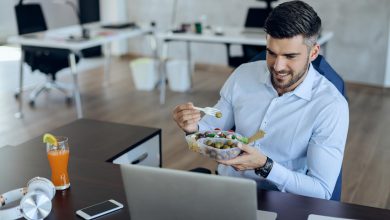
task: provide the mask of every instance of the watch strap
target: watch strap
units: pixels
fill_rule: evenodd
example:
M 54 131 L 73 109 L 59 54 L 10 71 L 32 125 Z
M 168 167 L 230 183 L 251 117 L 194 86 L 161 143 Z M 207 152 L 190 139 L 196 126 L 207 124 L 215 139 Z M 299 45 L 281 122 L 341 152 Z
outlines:
M 273 165 L 273 160 L 271 158 L 267 157 L 265 164 L 261 167 L 257 168 L 254 169 L 254 172 L 258 175 L 264 178 L 266 178 L 268 176 L 272 169 Z

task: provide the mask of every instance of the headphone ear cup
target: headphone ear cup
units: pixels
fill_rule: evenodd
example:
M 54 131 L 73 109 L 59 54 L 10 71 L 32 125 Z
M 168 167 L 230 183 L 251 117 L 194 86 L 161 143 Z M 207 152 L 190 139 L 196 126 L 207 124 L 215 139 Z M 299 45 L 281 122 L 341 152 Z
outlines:
M 34 192 L 36 191 L 43 192 L 51 201 L 55 195 L 56 192 L 54 184 L 49 180 L 45 178 L 39 177 L 35 177 L 28 182 L 27 187 L 27 192 Z
M 29 220 L 38 220 L 46 218 L 50 213 L 51 212 L 52 206 L 51 200 L 44 192 L 36 191 L 31 191 L 26 194 L 22 199 L 20 203 L 20 210 L 24 218 L 28 219 Z

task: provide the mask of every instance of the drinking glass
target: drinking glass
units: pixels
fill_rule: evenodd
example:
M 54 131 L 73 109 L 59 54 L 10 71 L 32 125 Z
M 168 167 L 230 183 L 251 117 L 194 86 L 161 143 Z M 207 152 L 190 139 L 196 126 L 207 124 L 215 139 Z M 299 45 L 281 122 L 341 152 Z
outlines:
M 47 154 L 49 162 L 51 169 L 51 180 L 55 186 L 56 190 L 62 190 L 66 189 L 70 187 L 70 183 L 68 173 L 69 148 L 68 141 L 68 137 L 56 137 L 57 139 L 58 145 L 56 146 L 50 143 L 46 143 Z

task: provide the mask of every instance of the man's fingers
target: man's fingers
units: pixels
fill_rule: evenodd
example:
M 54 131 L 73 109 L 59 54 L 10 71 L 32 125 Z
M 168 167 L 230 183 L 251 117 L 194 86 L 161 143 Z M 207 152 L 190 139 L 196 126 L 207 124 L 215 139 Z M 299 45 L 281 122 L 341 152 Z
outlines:
M 190 102 L 188 103 L 179 105 L 175 107 L 174 112 L 179 112 L 183 110 L 192 109 L 193 109 L 194 105 Z
M 218 160 L 217 162 L 222 164 L 229 165 L 233 165 L 242 164 L 246 159 L 242 157 L 246 157 L 244 156 L 238 156 L 238 157 L 228 160 Z
M 234 170 L 239 171 L 240 171 L 239 167 L 237 166 L 232 166 Z
M 197 119 L 199 118 L 200 120 L 200 114 L 183 114 L 185 115 L 180 115 L 179 118 L 179 120 L 183 122 L 192 120 Z
M 238 147 L 243 151 L 249 153 L 253 151 L 254 149 L 254 148 L 248 145 L 244 144 L 243 145 L 240 141 L 237 145 L 237 147 Z
M 174 113 L 174 117 L 177 117 L 175 118 L 181 120 L 182 118 L 187 116 L 190 115 L 200 115 L 200 111 L 193 109 L 185 109 L 187 110 L 182 110 L 178 112 Z
M 244 155 L 236 157 L 232 159 L 228 160 L 217 160 L 217 162 L 223 164 L 231 166 L 234 165 L 245 164 L 248 160 L 248 154 L 244 154 Z

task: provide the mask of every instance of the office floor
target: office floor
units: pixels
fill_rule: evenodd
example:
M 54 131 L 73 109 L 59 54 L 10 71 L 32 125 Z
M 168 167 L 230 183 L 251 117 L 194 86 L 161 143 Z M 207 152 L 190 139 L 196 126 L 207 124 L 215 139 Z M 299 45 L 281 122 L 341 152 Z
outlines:
M 218 91 L 233 69 L 227 67 L 211 65 L 197 65 L 194 77 L 194 87 L 189 93 L 179 93 L 168 91 L 166 105 L 159 105 L 159 94 L 157 90 L 149 92 L 135 90 L 128 66 L 129 58 L 113 59 L 111 71 L 111 82 L 107 85 L 103 85 L 103 70 L 102 66 L 86 71 L 79 76 L 80 88 L 82 96 L 84 113 L 86 118 L 162 128 L 163 132 L 163 166 L 178 169 L 188 169 L 200 166 L 215 169 L 215 162 L 189 151 L 184 140 L 183 135 L 172 120 L 171 111 L 177 104 L 190 101 L 199 106 L 210 106 L 218 99 Z M 345 154 L 343 176 L 343 193 L 342 200 L 346 202 L 390 209 L 390 169 L 388 169 L 390 158 L 390 118 L 388 114 L 390 110 L 390 92 L 380 89 L 348 84 L 348 91 L 350 110 L 350 125 L 348 141 Z M 0 147 L 4 145 L 15 145 L 42 134 L 47 131 L 70 122 L 76 119 L 76 112 L 73 106 L 66 106 L 64 95 L 54 92 L 42 96 L 36 103 L 36 108 L 30 108 L 25 98 L 25 116 L 22 120 L 12 117 L 17 109 L 17 102 L 14 98 L 10 84 L 17 83 L 18 61 L 7 61 L 9 65 L 4 65 L 4 61 L 0 61 L 0 97 Z M 67 74 L 62 74 L 59 80 L 71 82 L 71 77 Z

